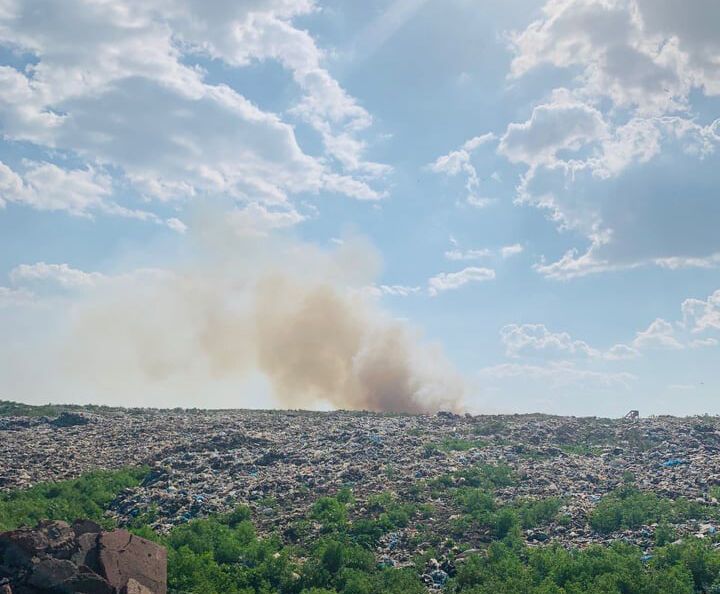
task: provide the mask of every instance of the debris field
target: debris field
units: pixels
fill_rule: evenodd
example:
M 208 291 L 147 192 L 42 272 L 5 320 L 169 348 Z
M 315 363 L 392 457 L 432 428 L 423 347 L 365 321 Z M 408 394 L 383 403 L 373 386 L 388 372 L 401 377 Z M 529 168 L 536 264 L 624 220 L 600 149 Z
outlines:
M 522 531 L 528 544 L 555 542 L 569 547 L 623 540 L 650 548 L 655 526 L 643 526 L 603 535 L 591 529 L 588 519 L 596 505 L 631 477 L 638 489 L 671 499 L 684 498 L 710 507 L 718 505 L 713 488 L 720 483 L 720 421 L 713 417 L 664 417 L 613 419 L 561 417 L 541 415 L 476 416 L 441 413 L 434 415 L 396 415 L 359 412 L 328 412 L 225 410 L 220 411 L 131 409 L 97 413 L 65 413 L 57 418 L 7 417 L 0 419 L 0 491 L 9 491 L 42 482 L 73 478 L 93 469 L 148 465 L 151 469 L 141 486 L 124 491 L 107 512 L 123 526 L 142 516 L 160 533 L 192 519 L 227 512 L 242 504 L 250 506 L 259 532 L 286 536 L 292 523 L 307 517 L 317 499 L 350 488 L 358 515 L 371 496 L 389 492 L 397 501 L 425 504 L 428 510 L 422 522 L 426 532 L 444 534 L 457 512 L 449 495 L 423 487 L 443 477 L 462 484 L 462 470 L 485 465 L 507 467 L 517 479 L 493 492 L 500 503 L 559 497 L 561 518 L 541 528 Z M 383 537 L 377 556 L 395 565 L 408 564 L 418 549 L 413 524 Z M 679 533 L 701 536 L 715 527 L 691 517 L 675 526 Z M 464 536 L 469 546 L 482 546 L 488 535 L 481 531 Z

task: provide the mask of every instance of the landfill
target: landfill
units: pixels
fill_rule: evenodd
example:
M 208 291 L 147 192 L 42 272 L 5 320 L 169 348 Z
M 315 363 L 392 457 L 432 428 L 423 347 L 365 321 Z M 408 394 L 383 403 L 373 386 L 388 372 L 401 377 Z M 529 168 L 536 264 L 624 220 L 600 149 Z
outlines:
M 155 531 L 166 532 L 176 525 L 248 504 L 260 533 L 289 536 L 292 523 L 307 516 L 316 499 L 350 488 L 359 511 L 372 495 L 391 492 L 399 501 L 418 501 L 418 485 L 480 464 L 507 465 L 518 479 L 512 486 L 498 488 L 495 495 L 501 503 L 522 499 L 561 498 L 561 520 L 521 534 L 531 547 L 549 543 L 580 547 L 622 539 L 650 550 L 656 525 L 606 534 L 596 533 L 587 520 L 595 505 L 631 477 L 638 489 L 672 499 L 682 498 L 717 507 L 713 487 L 720 484 L 720 419 L 713 417 L 660 417 L 615 419 L 560 417 L 541 415 L 473 416 L 449 413 L 410 415 L 339 411 L 331 412 L 227 410 L 171 410 L 131 409 L 102 414 L 78 413 L 58 419 L 3 418 L 0 427 L 0 491 L 8 491 L 43 482 L 76 477 L 92 469 L 147 465 L 151 468 L 141 486 L 126 490 L 113 502 L 109 513 L 122 527 L 138 517 L 147 517 Z M 397 566 L 407 565 L 423 546 L 412 543 L 415 529 L 412 525 L 385 535 L 376 553 L 379 562 Z M 432 505 L 432 514 L 422 520 L 428 530 L 442 532 L 453 518 L 451 502 L 442 496 L 420 502 Z M 432 558 L 423 577 L 439 588 L 454 569 Z M 684 521 L 676 527 L 680 534 L 714 534 L 715 525 L 699 518 Z M 487 536 L 478 532 L 473 546 L 481 547 Z

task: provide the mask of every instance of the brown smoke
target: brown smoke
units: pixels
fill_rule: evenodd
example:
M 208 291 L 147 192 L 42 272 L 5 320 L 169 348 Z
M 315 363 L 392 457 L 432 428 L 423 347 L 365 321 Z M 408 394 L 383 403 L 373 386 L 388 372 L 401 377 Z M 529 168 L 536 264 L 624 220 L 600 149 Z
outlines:
M 274 400 L 250 401 L 253 406 L 302 408 L 327 407 L 347 409 L 417 413 L 462 407 L 463 382 L 458 373 L 448 364 L 437 346 L 426 344 L 411 326 L 392 317 L 365 291 L 378 259 L 368 244 L 352 241 L 330 253 L 294 242 L 270 249 L 268 241 L 257 240 L 210 251 L 200 261 L 171 272 L 152 272 L 114 277 L 72 310 L 70 337 L 64 350 L 65 370 L 89 383 L 98 394 L 140 391 L 151 401 L 157 391 L 172 391 L 198 406 L 219 405 L 214 391 L 222 386 L 221 406 L 232 407 L 242 405 L 232 398 L 240 380 L 252 375 L 265 378 Z M 242 406 L 249 404 L 245 393 Z

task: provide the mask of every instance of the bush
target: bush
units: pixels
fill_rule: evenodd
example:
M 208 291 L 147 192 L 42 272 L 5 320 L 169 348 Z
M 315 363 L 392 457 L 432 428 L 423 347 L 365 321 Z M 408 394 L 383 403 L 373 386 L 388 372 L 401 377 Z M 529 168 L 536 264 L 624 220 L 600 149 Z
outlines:
M 700 542 L 679 548 L 670 558 L 644 565 L 641 560 L 642 550 L 633 546 L 618 544 L 608 547 L 592 546 L 582 550 L 567 551 L 560 547 L 551 546 L 528 549 L 495 542 L 489 547 L 487 556 L 472 556 L 459 568 L 457 577 L 447 587 L 448 591 L 465 592 L 472 594 L 601 594 L 690 594 L 707 590 L 713 579 L 717 579 L 718 569 L 710 562 L 719 558 L 709 545 Z
M 625 485 L 602 499 L 590 516 L 590 525 L 600 533 L 609 533 L 620 529 L 637 528 L 641 525 L 664 521 L 677 522 L 692 518 L 697 519 L 711 516 L 711 511 L 706 506 L 681 498 L 674 501 L 669 499 L 661 498 L 653 493 L 642 492 L 632 485 Z
M 486 443 L 480 440 L 471 440 L 449 437 L 445 437 L 437 446 L 438 449 L 445 452 L 454 451 L 468 451 L 472 449 L 484 447 Z
M 558 513 L 562 503 L 558 498 L 550 497 L 536 500 L 530 500 L 519 503 L 516 507 L 522 529 L 531 529 L 548 523 L 554 520 Z
M 311 510 L 311 517 L 322 524 L 324 531 L 330 531 L 344 528 L 347 523 L 347 512 L 346 505 L 336 498 L 330 497 L 322 497 L 316 501 Z
M 77 479 L 51 483 L 42 483 L 28 489 L 13 491 L 0 495 L 0 530 L 10 530 L 23 526 L 35 526 L 40 519 L 60 520 L 71 522 L 79 518 L 90 519 L 110 528 L 113 522 L 104 516 L 104 512 L 112 501 L 125 489 L 138 486 L 150 469 L 144 467 L 136 469 L 126 469 L 115 471 L 97 471 L 91 472 Z

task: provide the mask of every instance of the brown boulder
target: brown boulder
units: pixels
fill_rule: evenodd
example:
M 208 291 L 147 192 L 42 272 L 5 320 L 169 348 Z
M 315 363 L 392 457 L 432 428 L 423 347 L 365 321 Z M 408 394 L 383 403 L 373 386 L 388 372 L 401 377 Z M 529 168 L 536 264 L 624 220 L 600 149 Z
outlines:
M 37 529 L 46 535 L 48 544 L 47 549 L 54 557 L 62 559 L 69 559 L 75 547 L 75 533 L 67 522 L 59 521 L 51 521 L 47 520 L 39 522 Z
M 58 588 L 65 582 L 77 574 L 77 567 L 71 562 L 67 560 L 51 558 L 47 558 L 34 565 L 30 577 L 27 581 L 28 584 L 43 590 L 50 590 Z
M 30 556 L 35 556 L 45 551 L 48 546 L 48 541 L 47 536 L 44 532 L 21 529 L 4 533 L 0 537 L 0 543 L 8 548 L 12 547 L 20 550 Z
M 72 555 L 71 559 L 77 566 L 86 566 L 96 572 L 100 572 L 98 546 L 99 534 L 87 533 L 83 533 L 77 539 L 77 549 Z
M 94 521 L 78 519 L 73 522 L 72 528 L 77 538 L 84 534 L 89 533 L 99 534 L 102 530 L 102 527 Z
M 85 566 L 81 566 L 75 576 L 63 583 L 63 588 L 68 592 L 75 594 L 115 594 L 116 590 L 102 577 Z
M 113 587 L 120 591 L 127 588 L 130 578 L 149 589 L 153 594 L 167 594 L 167 553 L 164 548 L 148 540 L 135 536 L 124 530 L 113 531 L 100 534 L 100 565 L 107 580 Z

